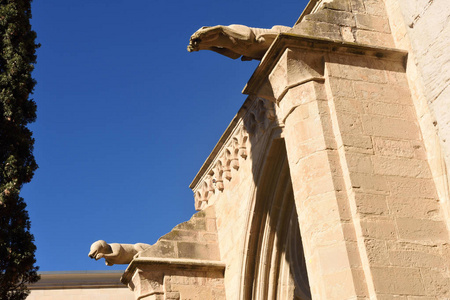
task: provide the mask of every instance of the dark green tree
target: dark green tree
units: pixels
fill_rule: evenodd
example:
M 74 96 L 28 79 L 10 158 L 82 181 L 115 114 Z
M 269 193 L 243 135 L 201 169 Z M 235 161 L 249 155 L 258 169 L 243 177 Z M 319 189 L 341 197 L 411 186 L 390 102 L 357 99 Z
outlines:
M 30 20 L 31 16 L 31 0 L 0 0 L 0 299 L 25 299 L 28 294 L 27 284 L 36 282 L 39 278 L 36 265 L 34 238 L 30 231 L 30 222 L 25 202 L 19 194 L 23 185 L 31 180 L 37 167 L 32 151 L 34 142 L 31 131 L 26 127 L 29 123 L 34 121 L 36 117 L 36 103 L 28 97 L 33 91 L 36 82 L 31 76 L 36 58 L 35 52 L 38 46 L 35 42 L 36 33 L 31 30 Z

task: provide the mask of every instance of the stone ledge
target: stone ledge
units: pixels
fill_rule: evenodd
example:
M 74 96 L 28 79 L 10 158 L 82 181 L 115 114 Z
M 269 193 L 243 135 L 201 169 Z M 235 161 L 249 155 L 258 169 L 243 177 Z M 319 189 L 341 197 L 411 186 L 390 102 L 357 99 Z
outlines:
M 308 36 L 286 33 L 281 33 L 276 39 L 263 58 L 261 62 L 242 91 L 243 94 L 252 95 L 256 95 L 262 86 L 266 81 L 269 74 L 284 53 L 286 49 L 302 49 L 309 51 L 339 54 L 369 56 L 380 59 L 395 61 L 402 61 L 405 65 L 408 53 L 407 51 L 391 48 L 364 45 L 357 43 L 339 41 L 322 38 L 315 38 Z
M 130 281 L 136 270 L 140 266 L 150 267 L 161 268 L 165 270 L 176 269 L 188 270 L 203 271 L 207 271 L 211 270 L 224 272 L 226 265 L 219 261 L 212 261 L 191 259 L 153 258 L 135 258 L 129 265 L 125 271 L 121 278 L 121 282 L 127 285 Z

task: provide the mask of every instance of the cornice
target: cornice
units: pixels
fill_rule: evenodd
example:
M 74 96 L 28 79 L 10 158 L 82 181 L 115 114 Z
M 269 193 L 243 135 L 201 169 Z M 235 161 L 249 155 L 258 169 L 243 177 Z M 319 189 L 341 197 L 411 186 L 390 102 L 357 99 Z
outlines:
M 323 38 L 319 38 L 289 33 L 282 33 L 275 40 L 256 69 L 242 92 L 243 94 L 252 95 L 257 95 L 263 85 L 267 80 L 268 76 L 280 59 L 286 49 L 293 49 L 306 51 L 316 53 L 321 52 L 329 54 L 339 54 L 365 56 L 372 57 L 378 59 L 400 61 L 405 64 L 408 53 L 407 51 L 391 48 L 364 45 L 356 43 L 331 40 Z
M 125 272 L 122 276 L 121 281 L 124 284 L 128 284 L 131 280 L 136 270 L 144 267 L 147 268 L 157 269 L 159 268 L 165 271 L 180 269 L 183 270 L 208 271 L 219 271 L 224 272 L 226 265 L 222 262 L 216 261 L 189 259 L 160 258 L 152 258 L 147 257 L 143 258 L 136 258 L 130 263 Z

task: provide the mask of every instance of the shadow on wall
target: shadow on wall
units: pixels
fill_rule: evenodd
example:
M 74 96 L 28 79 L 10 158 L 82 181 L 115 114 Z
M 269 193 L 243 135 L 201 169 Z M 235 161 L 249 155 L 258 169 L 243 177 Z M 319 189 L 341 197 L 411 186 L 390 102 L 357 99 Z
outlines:
M 244 259 L 242 293 L 243 299 L 299 299 L 304 300 L 311 299 L 311 295 L 306 268 L 305 259 L 292 186 L 284 139 L 280 137 L 281 130 L 275 122 L 275 115 L 272 102 L 257 97 L 256 107 L 244 120 L 244 125 L 249 134 L 249 141 L 255 149 L 267 149 L 258 153 L 252 153 L 252 169 L 256 190 L 252 203 L 249 231 L 245 251 L 247 255 Z M 257 148 L 255 143 L 260 143 Z

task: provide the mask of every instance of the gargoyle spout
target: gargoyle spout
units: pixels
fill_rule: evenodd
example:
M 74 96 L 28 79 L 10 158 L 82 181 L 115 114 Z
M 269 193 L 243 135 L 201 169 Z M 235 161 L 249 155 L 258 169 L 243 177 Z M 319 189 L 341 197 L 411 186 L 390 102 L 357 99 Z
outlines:
M 88 255 L 91 259 L 99 259 L 104 258 L 106 265 L 111 266 L 115 264 L 129 264 L 133 259 L 137 255 L 142 251 L 146 249 L 151 245 L 142 243 L 132 244 L 123 244 L 115 243 L 107 244 L 104 240 L 100 240 L 95 242 L 91 246 L 90 251 Z
M 270 29 L 254 28 L 243 25 L 230 25 L 228 26 L 219 25 L 210 27 L 203 27 L 196 31 L 191 37 L 187 50 L 191 52 L 202 50 L 210 50 L 234 59 L 241 57 L 242 60 L 253 60 L 251 59 L 261 60 L 267 50 L 278 35 L 283 32 L 286 32 L 292 28 L 285 26 L 274 26 Z

